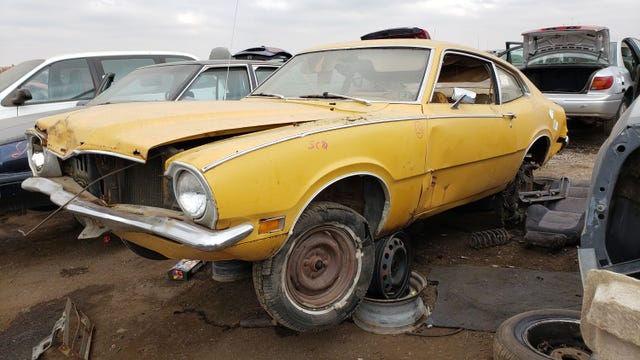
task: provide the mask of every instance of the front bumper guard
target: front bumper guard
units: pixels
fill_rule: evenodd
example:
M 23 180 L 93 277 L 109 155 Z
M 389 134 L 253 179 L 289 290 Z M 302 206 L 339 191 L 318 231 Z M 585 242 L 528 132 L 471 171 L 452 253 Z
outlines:
M 49 196 L 52 202 L 57 205 L 62 206 L 67 210 L 77 214 L 99 220 L 114 229 L 135 231 L 153 234 L 204 251 L 217 251 L 234 245 L 252 233 L 254 228 L 251 224 L 245 223 L 223 230 L 213 230 L 165 216 L 145 216 L 103 206 L 84 200 L 75 197 L 75 194 L 66 191 L 61 184 L 49 179 L 40 177 L 32 177 L 25 180 L 22 184 L 22 188 L 26 190 L 43 193 Z

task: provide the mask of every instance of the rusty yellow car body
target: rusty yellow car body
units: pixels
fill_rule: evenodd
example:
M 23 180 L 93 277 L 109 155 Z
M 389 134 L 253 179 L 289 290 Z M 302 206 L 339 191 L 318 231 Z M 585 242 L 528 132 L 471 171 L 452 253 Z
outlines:
M 274 317 L 293 329 L 310 330 L 304 323 L 324 317 L 327 308 L 340 309 L 346 296 L 357 300 L 333 319 L 308 326 L 322 328 L 346 317 L 363 296 L 362 285 L 370 279 L 371 265 L 359 257 L 371 257 L 366 238 L 353 243 L 339 239 L 371 237 L 379 240 L 402 229 L 414 221 L 500 192 L 512 183 L 523 163 L 543 164 L 567 142 L 566 120 L 562 108 L 546 99 L 514 66 L 483 52 L 433 40 L 368 40 L 316 48 L 295 56 L 246 99 L 235 102 L 176 102 L 103 105 L 38 120 L 29 135 L 31 166 L 35 174 L 22 187 L 49 194 L 52 200 L 85 219 L 85 238 L 113 232 L 135 246 L 169 258 L 254 261 L 261 265 L 253 275 L 261 302 Z M 327 202 L 340 205 L 335 209 L 368 229 L 357 236 L 358 225 L 345 230 L 328 219 L 319 237 L 336 232 L 331 246 L 318 237 L 312 244 L 350 267 L 355 261 L 354 285 L 338 285 L 340 295 L 321 302 L 312 290 L 304 291 L 307 281 L 287 272 L 296 272 L 288 259 L 300 250 L 301 225 L 318 204 Z M 330 262 L 305 253 L 299 265 L 321 273 Z M 290 284 L 277 287 L 281 293 L 263 295 L 272 288 L 268 276 L 284 266 L 286 275 L 272 281 Z M 275 299 L 286 293 L 293 299 L 284 309 Z

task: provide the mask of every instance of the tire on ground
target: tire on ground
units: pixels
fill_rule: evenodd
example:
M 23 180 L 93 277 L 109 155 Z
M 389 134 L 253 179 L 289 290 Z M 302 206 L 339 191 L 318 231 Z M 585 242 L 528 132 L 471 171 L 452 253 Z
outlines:
M 553 358 L 548 353 L 554 350 L 556 358 L 579 359 L 584 357 L 575 357 L 576 354 L 587 356 L 591 354 L 584 342 L 579 331 L 580 311 L 557 309 L 545 309 L 525 312 L 514 316 L 506 320 L 500 325 L 495 334 L 493 348 L 493 360 L 515 360 L 519 359 L 546 360 Z M 574 355 L 574 357 L 564 357 L 560 355 L 562 351 Z
M 360 214 L 345 206 L 330 202 L 318 202 L 312 204 L 303 212 L 295 226 L 291 236 L 280 250 L 272 257 L 263 261 L 254 263 L 253 274 L 254 287 L 259 301 L 265 310 L 280 324 L 297 331 L 320 331 L 336 325 L 349 317 L 363 298 L 371 281 L 374 263 L 374 246 L 367 222 Z

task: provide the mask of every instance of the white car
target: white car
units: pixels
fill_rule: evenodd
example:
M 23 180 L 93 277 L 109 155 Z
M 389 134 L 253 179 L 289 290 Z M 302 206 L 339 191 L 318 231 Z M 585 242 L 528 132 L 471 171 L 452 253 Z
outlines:
M 603 123 L 604 132 L 608 134 L 616 121 L 637 95 L 638 80 L 640 69 L 640 40 L 633 38 L 625 38 L 620 43 L 610 42 L 609 28 L 598 26 L 563 26 L 539 29 L 523 33 L 523 61 L 522 72 L 543 92 L 546 97 L 562 106 L 568 118 L 577 118 L 595 120 Z
M 188 60 L 196 60 L 195 56 L 189 54 L 177 52 L 141 51 L 110 51 L 62 55 L 50 58 L 46 60 L 39 59 L 25 61 L 5 71 L 0 74 L 0 120 L 5 118 L 75 107 L 78 101 L 91 99 L 96 95 L 96 91 L 105 73 L 114 73 L 116 81 L 138 67 L 160 63 Z

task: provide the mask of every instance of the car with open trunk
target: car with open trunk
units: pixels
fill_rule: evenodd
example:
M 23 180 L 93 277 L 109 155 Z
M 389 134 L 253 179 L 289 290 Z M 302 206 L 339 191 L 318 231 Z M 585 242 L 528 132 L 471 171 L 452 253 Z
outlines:
M 609 28 L 598 26 L 559 26 L 539 29 L 523 33 L 523 61 L 522 72 L 550 99 L 563 107 L 569 119 L 580 119 L 601 122 L 605 133 L 609 133 L 616 121 L 637 95 L 638 80 L 640 69 L 640 40 L 633 38 L 625 38 L 619 42 L 611 42 Z

